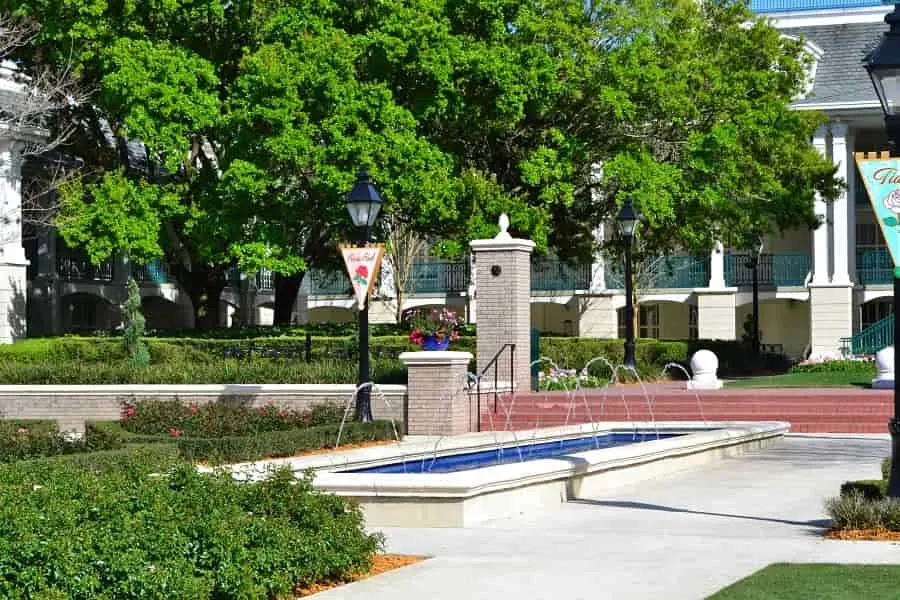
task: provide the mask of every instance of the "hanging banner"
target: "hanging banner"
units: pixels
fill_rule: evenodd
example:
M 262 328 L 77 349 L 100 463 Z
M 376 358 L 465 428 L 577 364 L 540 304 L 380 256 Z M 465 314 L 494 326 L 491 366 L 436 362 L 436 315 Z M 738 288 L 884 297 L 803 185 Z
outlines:
M 877 220 L 879 224 L 893 261 L 895 269 L 900 266 L 900 158 L 890 158 L 888 152 L 881 153 L 854 153 L 859 174 L 863 181 Z
M 378 275 L 384 253 L 384 248 L 383 244 L 378 244 L 364 247 L 340 246 L 344 260 L 360 310 L 365 309 L 365 303 L 371 292 Z

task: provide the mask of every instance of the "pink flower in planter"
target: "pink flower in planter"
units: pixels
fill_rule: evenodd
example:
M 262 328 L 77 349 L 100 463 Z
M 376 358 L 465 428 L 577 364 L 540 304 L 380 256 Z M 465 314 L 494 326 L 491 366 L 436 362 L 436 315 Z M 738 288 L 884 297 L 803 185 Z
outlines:
M 179 429 L 175 428 L 170 428 L 169 431 L 170 435 L 175 438 L 179 438 L 182 434 L 182 433 Z

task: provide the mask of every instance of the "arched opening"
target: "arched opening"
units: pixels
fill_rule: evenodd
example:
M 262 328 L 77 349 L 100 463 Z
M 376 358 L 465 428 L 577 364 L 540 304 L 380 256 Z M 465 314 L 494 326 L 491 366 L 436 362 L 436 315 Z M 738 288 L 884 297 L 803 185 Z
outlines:
M 576 312 L 569 304 L 563 304 L 548 302 L 532 302 L 531 307 L 531 321 L 532 327 L 545 334 L 549 334 L 570 336 L 575 334 L 575 328 L 579 318 Z
M 347 323 L 355 321 L 356 311 L 346 308 L 329 306 L 331 307 L 320 307 L 310 308 L 308 312 L 307 323 Z
M 655 302 L 642 302 L 636 308 L 638 312 L 638 325 L 635 333 L 637 338 L 656 339 L 697 339 L 698 330 L 697 309 L 695 305 L 682 302 L 657 301 Z M 617 309 L 618 331 L 618 337 L 625 338 L 625 307 Z
M 98 330 L 109 330 L 117 327 L 121 324 L 121 319 L 119 307 L 96 295 L 81 292 L 67 295 L 62 298 L 62 325 L 63 331 L 68 333 L 77 332 L 84 332 Z
M 187 328 L 187 324 L 183 320 L 182 316 L 184 311 L 174 302 L 159 296 L 146 296 L 142 298 L 142 308 L 146 323 L 146 329 L 165 330 L 177 330 Z
M 759 302 L 759 321 L 761 349 L 768 352 L 781 353 L 797 358 L 803 356 L 810 342 L 810 321 L 809 302 L 791 299 L 766 299 Z M 752 336 L 752 302 L 735 307 L 735 326 L 738 339 L 750 340 Z
M 893 297 L 880 297 L 872 300 L 863 304 L 859 307 L 860 313 L 860 330 L 864 330 L 890 315 L 893 314 Z

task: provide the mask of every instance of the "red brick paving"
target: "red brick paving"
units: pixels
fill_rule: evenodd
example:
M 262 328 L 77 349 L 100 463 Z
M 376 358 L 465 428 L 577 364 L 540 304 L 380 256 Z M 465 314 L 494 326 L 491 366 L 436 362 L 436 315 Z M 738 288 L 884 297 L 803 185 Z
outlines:
M 703 418 L 708 421 L 788 421 L 793 432 L 822 433 L 887 433 L 887 421 L 893 414 L 893 391 L 856 388 L 768 388 L 764 389 L 731 389 L 699 392 Z M 646 397 L 651 399 L 653 415 L 657 421 L 703 421 L 696 394 L 682 383 L 647 385 L 643 391 L 640 386 L 631 385 L 572 392 L 531 392 L 506 398 L 494 413 L 492 401 L 482 408 L 482 429 L 490 430 L 492 416 L 495 429 L 506 429 L 507 416 L 502 405 L 509 407 L 510 428 L 518 430 L 539 427 L 599 421 L 651 420 Z

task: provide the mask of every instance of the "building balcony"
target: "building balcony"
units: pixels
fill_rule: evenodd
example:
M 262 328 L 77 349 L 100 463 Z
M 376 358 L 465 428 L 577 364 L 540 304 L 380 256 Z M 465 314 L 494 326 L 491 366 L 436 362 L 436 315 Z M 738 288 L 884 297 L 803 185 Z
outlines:
M 663 258 L 652 260 L 646 265 L 636 265 L 637 275 L 636 286 L 640 289 L 681 289 L 705 287 L 709 285 L 709 259 L 683 255 L 674 255 Z M 606 287 L 612 289 L 624 289 L 624 265 L 607 263 L 605 273 Z
M 893 281 L 893 262 L 889 252 L 886 248 L 856 248 L 856 267 L 857 279 L 860 285 L 885 284 L 891 284 Z
M 307 274 L 310 283 L 309 288 L 309 294 L 312 296 L 345 296 L 351 293 L 352 287 L 346 273 L 341 270 L 312 269 Z M 273 289 L 271 285 L 268 289 Z M 274 281 L 274 275 L 271 280 Z
M 879 0 L 751 0 L 750 5 L 751 10 L 757 13 L 787 12 L 796 11 L 808 11 L 832 9 L 841 9 L 882 6 L 885 4 Z
M 157 259 L 146 265 L 133 265 L 132 275 L 135 280 L 140 283 L 159 284 L 171 283 L 171 278 L 167 262 Z
M 768 254 L 764 253 L 759 256 L 758 271 L 758 285 L 763 286 L 803 286 L 809 274 L 810 268 L 810 258 L 808 254 L 796 253 L 780 253 Z M 751 266 L 751 253 L 726 253 L 725 260 L 725 278 L 727 286 L 751 286 L 753 279 L 753 270 Z
M 459 261 L 417 261 L 410 265 L 410 275 L 404 286 L 404 290 L 407 294 L 462 293 L 467 292 L 470 279 L 469 260 Z
M 92 264 L 91 261 L 81 254 L 76 252 L 65 252 L 57 255 L 56 260 L 56 268 L 58 276 L 63 280 L 76 281 L 85 281 L 108 282 L 113 280 L 113 261 L 104 261 L 97 265 Z
M 531 291 L 536 292 L 573 292 L 577 290 L 589 290 L 591 279 L 591 265 L 574 264 L 559 260 L 546 259 L 533 261 L 531 265 Z

